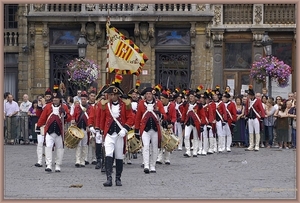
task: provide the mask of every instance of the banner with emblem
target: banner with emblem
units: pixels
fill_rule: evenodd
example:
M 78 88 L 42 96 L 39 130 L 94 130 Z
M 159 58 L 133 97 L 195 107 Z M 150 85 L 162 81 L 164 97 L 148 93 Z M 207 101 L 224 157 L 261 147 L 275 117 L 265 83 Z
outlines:
M 114 27 L 111 27 L 110 24 L 109 17 L 106 24 L 107 36 L 107 68 L 110 73 L 114 72 L 117 74 L 134 74 L 138 76 L 141 72 L 143 67 L 148 59 L 146 55 L 140 50 L 138 46 L 133 43 L 130 39 L 128 39 L 120 32 Z

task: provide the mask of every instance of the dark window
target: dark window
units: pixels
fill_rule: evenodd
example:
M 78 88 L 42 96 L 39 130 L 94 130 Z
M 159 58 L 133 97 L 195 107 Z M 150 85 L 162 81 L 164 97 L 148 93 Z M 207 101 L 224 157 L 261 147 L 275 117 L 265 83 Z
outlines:
M 4 6 L 4 27 L 5 29 L 14 28 L 18 28 L 17 15 L 18 15 L 17 10 L 18 12 L 18 4 L 7 4 L 5 5 Z
M 77 30 L 50 30 L 50 44 L 53 45 L 76 45 L 77 47 L 77 42 L 80 36 L 80 31 L 79 29 Z
M 157 35 L 157 45 L 162 46 L 160 45 L 169 46 L 176 46 L 181 45 L 189 46 L 190 44 L 190 31 L 187 29 L 169 29 L 167 30 L 158 30 Z
M 277 57 L 278 59 L 283 61 L 286 64 L 292 67 L 292 43 L 273 43 L 272 46 L 272 51 L 273 56 Z
M 252 43 L 225 43 L 225 54 L 224 52 L 225 58 L 225 69 L 250 69 L 252 64 Z

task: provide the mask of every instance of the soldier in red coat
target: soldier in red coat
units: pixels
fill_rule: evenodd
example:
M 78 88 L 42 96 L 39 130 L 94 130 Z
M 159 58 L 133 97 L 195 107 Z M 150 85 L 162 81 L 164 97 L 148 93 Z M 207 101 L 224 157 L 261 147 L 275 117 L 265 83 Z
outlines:
M 215 112 L 213 111 L 212 102 L 212 94 L 210 89 L 209 89 L 205 91 L 204 96 L 206 103 L 204 106 L 207 118 L 208 118 L 208 122 L 206 132 L 207 130 L 207 135 L 209 143 L 209 148 L 208 146 L 207 154 L 212 154 L 217 151 L 216 147 L 217 143 L 216 145 L 215 129 L 213 127 L 213 122 L 215 118 L 215 116 L 214 118 Z
M 259 151 L 260 133 L 260 120 L 264 119 L 265 117 L 265 112 L 263 108 L 262 103 L 260 99 L 255 98 L 255 94 L 253 90 L 251 84 L 249 87 L 248 94 L 248 98 L 246 102 L 245 109 L 245 114 L 248 120 L 249 138 L 249 142 L 250 144 L 246 151 L 253 151 L 253 148 L 255 151 Z M 254 142 L 254 132 L 255 134 L 255 145 Z
M 49 103 L 51 103 L 52 95 L 52 93 L 49 87 L 45 92 L 44 98 L 43 98 L 38 101 L 38 105 L 36 113 L 37 117 L 40 117 L 43 111 L 43 108 Z M 43 148 L 44 142 L 44 134 L 43 136 L 40 132 L 38 133 L 37 134 L 37 142 L 38 140 L 37 147 L 37 156 L 38 160 L 36 164 L 34 165 L 37 167 L 42 167 Z
M 176 113 L 175 104 L 174 102 L 170 102 L 170 96 L 168 92 L 164 91 L 160 94 L 160 98 L 164 107 L 164 108 L 166 115 L 166 119 L 163 121 L 162 126 L 165 129 L 167 129 L 173 132 L 173 129 L 177 118 L 176 117 Z M 170 165 L 170 152 L 166 151 L 164 148 L 160 148 L 159 151 L 156 163 L 158 164 L 162 164 L 163 162 L 168 165 Z
M 182 93 L 178 93 L 174 95 L 175 104 L 176 116 L 176 120 L 174 130 L 175 135 L 178 137 L 179 141 L 178 150 L 181 151 L 182 151 L 183 139 L 183 123 L 182 116 L 184 112 L 185 106 L 188 103 L 184 101 L 183 102 L 184 96 Z
M 205 113 L 205 117 L 206 123 L 203 128 L 202 136 L 199 142 L 199 150 L 197 154 L 204 156 L 206 157 L 209 146 L 208 137 L 209 139 L 209 133 L 213 134 L 210 132 L 211 128 L 211 124 L 213 120 L 213 114 L 211 106 L 210 108 L 207 92 L 206 92 L 202 94 L 201 95 L 200 101 L 203 107 Z
M 80 97 L 81 95 L 81 102 L 79 105 L 75 106 L 74 113 L 72 116 L 72 122 L 71 120 L 72 125 L 75 125 L 83 132 L 84 136 L 77 145 L 75 154 L 76 159 L 75 163 L 75 167 L 85 167 L 85 161 L 86 155 L 88 152 L 88 148 L 87 144 L 88 140 L 87 130 L 88 126 L 88 121 L 91 114 L 94 109 L 93 108 L 93 107 L 88 104 L 88 96 L 86 91 L 82 91 Z
M 190 90 L 188 95 L 189 99 L 189 103 L 187 104 L 183 114 L 183 119 L 185 126 L 185 133 L 184 131 L 185 138 L 184 142 L 185 142 L 186 153 L 183 155 L 186 157 L 191 157 L 190 144 L 190 135 L 192 131 L 193 133 L 193 157 L 197 157 L 198 143 L 199 143 L 200 135 L 203 131 L 204 124 L 208 124 L 207 123 L 205 119 L 205 113 L 202 104 L 201 104 L 196 101 L 196 93 L 194 90 Z
M 144 95 L 145 99 L 141 100 L 138 105 L 138 108 L 135 119 L 135 134 L 138 140 L 141 134 L 143 145 L 143 154 L 144 172 L 147 174 L 152 173 L 156 173 L 156 169 L 155 169 L 158 152 L 158 148 L 160 148 L 161 144 L 161 128 L 160 123 L 161 119 L 165 119 L 166 116 L 163 105 L 161 101 L 154 97 L 157 96 L 157 92 L 151 87 L 146 87 L 141 93 L 141 95 Z M 152 152 L 151 156 L 152 160 L 150 160 L 150 140 L 152 147 Z
M 122 186 L 121 181 L 121 176 L 123 169 L 123 157 L 125 150 L 124 146 L 126 139 L 126 135 L 129 130 L 134 123 L 134 118 L 131 107 L 130 100 L 124 100 L 120 99 L 120 95 L 125 93 L 120 89 L 119 84 L 122 78 L 122 77 L 116 74 L 115 83 L 103 92 L 108 94 L 108 100 L 102 100 L 100 123 L 100 128 L 103 132 L 104 137 L 105 153 L 106 154 L 105 161 L 105 167 L 106 169 L 107 181 L 102 185 L 107 186 L 112 186 L 112 176 L 111 176 L 113 164 L 113 155 L 115 155 L 116 163 L 116 186 Z
M 213 90 L 212 95 L 213 101 L 211 105 L 214 116 L 213 123 L 212 122 L 213 127 L 216 131 L 216 132 L 218 139 L 218 150 L 219 152 L 223 152 L 225 149 L 225 134 L 223 130 L 223 126 L 227 123 L 227 116 L 226 109 L 224 104 L 220 99 L 221 95 L 215 93 L 219 91 L 218 89 L 214 91 Z
M 236 107 L 234 103 L 229 100 L 231 96 L 230 95 L 227 91 L 223 95 L 223 102 L 224 102 L 227 114 L 227 123 L 223 126 L 223 130 L 225 134 L 226 138 L 226 148 L 227 152 L 231 152 L 231 148 L 230 147 L 232 143 L 232 131 L 235 125 L 236 120 L 237 118 L 236 111 Z
M 63 104 L 62 105 L 61 96 L 59 92 L 54 96 L 54 94 L 52 98 L 52 103 L 48 103 L 45 107 L 38 121 L 36 130 L 39 131 L 41 126 L 45 125 L 45 129 L 46 135 L 45 134 L 46 145 L 45 149 L 46 163 L 47 167 L 46 167 L 45 171 L 52 172 L 52 150 L 54 143 L 57 153 L 55 161 L 55 172 L 60 172 L 61 168 L 59 167 L 61 166 L 64 152 L 64 143 L 63 145 L 64 130 L 63 119 L 65 123 L 66 122 L 71 122 L 71 117 L 67 105 Z

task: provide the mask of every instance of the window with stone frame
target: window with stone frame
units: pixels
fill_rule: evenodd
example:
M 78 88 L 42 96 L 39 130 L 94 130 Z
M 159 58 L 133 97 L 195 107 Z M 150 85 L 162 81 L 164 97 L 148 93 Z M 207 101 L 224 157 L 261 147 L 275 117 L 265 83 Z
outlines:
M 157 31 L 156 44 L 159 46 L 188 46 L 191 44 L 190 41 L 190 30 L 188 29 L 160 29 Z
M 17 20 L 18 12 L 17 14 L 18 8 L 18 4 L 5 4 L 4 7 L 4 28 L 7 29 L 18 28 L 18 18 Z
M 252 60 L 252 43 L 250 42 L 226 42 L 224 48 L 224 69 L 249 69 L 251 68 Z

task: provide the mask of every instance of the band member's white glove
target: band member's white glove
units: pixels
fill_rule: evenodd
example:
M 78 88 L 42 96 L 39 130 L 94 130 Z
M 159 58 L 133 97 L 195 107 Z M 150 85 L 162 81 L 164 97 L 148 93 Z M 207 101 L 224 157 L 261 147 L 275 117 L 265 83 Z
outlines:
M 101 136 L 100 131 L 96 131 L 96 135 L 95 140 L 97 144 L 101 144 L 102 142 L 102 134 Z
M 90 129 L 90 133 L 91 132 L 94 134 L 96 134 L 96 131 L 94 127 L 92 126 L 88 129 Z
M 118 134 L 119 136 L 124 137 L 126 135 L 127 131 L 125 128 L 122 128 Z

